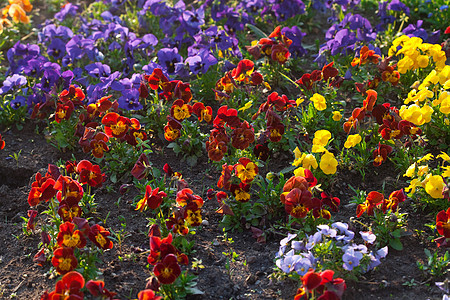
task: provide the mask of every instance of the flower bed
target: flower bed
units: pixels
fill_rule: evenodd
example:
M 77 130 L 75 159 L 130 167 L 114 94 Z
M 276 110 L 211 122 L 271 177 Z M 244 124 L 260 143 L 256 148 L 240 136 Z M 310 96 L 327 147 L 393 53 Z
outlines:
M 208 299 L 219 296 L 225 299 L 319 299 L 402 298 L 445 298 L 449 292 L 446 277 L 449 268 L 450 210 L 449 205 L 450 85 L 448 7 L 443 1 L 426 2 L 404 1 L 316 1 L 182 2 L 142 1 L 75 3 L 34 3 L 12 0 L 4 10 L 1 47 L 5 54 L 1 67 L 0 147 L 3 247 L 0 251 L 0 290 L 3 297 L 59 298 L 69 295 L 75 299 Z M 41 25 L 36 11 L 45 11 L 46 20 Z

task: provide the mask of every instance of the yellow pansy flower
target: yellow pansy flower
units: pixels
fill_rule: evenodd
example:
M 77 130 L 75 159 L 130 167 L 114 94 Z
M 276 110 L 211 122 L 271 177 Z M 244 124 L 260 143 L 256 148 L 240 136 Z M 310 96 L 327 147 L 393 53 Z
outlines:
M 426 161 L 429 161 L 433 159 L 435 157 L 430 153 L 428 153 L 428 154 L 424 156 L 416 162 L 419 163 Z
M 416 163 L 414 163 L 410 165 L 403 176 L 406 177 L 413 177 L 415 172 L 416 167 Z
M 447 153 L 443 152 L 440 153 L 442 154 L 437 155 L 436 158 L 442 158 L 444 161 L 449 162 L 450 162 L 450 157 Z
M 331 174 L 335 174 L 337 170 L 338 161 L 335 158 L 334 154 L 327 151 L 326 153 L 322 155 L 320 163 L 320 168 L 324 173 L 328 175 Z
M 321 95 L 317 93 L 316 93 L 309 99 L 314 103 L 314 107 L 319 111 L 325 110 L 327 106 L 326 105 L 326 99 Z
M 333 111 L 332 114 L 333 114 L 332 119 L 335 121 L 340 121 L 342 117 L 342 115 L 340 111 Z
M 348 136 L 346 141 L 344 145 L 345 148 L 351 148 L 355 146 L 360 143 L 362 139 L 360 135 L 358 134 L 353 134 L 355 135 L 350 135 Z
M 313 141 L 313 145 L 317 145 L 326 146 L 329 141 L 331 137 L 331 133 L 327 130 L 319 130 L 315 132 L 315 133 Z
M 436 199 L 443 198 L 443 194 L 444 184 L 445 186 L 443 179 L 440 175 L 433 175 L 429 177 L 427 182 L 425 186 L 425 191 L 432 197 Z

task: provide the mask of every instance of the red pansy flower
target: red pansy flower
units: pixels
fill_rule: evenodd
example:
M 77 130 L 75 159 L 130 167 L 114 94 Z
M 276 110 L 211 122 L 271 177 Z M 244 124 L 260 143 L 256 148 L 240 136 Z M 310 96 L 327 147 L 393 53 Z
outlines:
M 145 153 L 142 153 L 139 157 L 132 170 L 131 169 L 131 173 L 136 179 L 140 180 L 146 177 L 150 171 L 151 169 L 151 165 Z
M 448 208 L 447 211 L 443 210 L 438 213 L 436 217 L 436 228 L 439 234 L 444 236 L 446 238 L 450 238 L 450 208 Z
M 59 230 L 59 232 L 57 236 L 57 242 L 58 246 L 62 247 L 75 248 L 83 248 L 86 244 L 86 240 L 84 236 L 80 230 L 75 230 L 75 224 L 74 224 L 70 222 L 66 222 L 62 224 L 61 223 Z
M 104 250 L 112 249 L 113 245 L 112 241 L 110 241 L 108 237 L 111 233 L 108 231 L 103 227 L 97 224 L 94 224 L 90 229 L 90 231 L 88 235 L 90 240 L 99 248 L 103 249 Z
M 29 193 L 28 198 L 28 202 L 30 206 L 37 206 L 40 202 L 49 200 L 56 195 L 57 191 L 54 187 L 56 181 L 51 176 L 47 176 L 43 177 L 40 173 L 36 173 L 35 177 L 36 181 L 32 183 L 32 187 Z
M 0 136 L 0 150 L 3 150 L 5 146 L 5 141 L 3 139 L 1 133 Z
M 250 144 L 254 142 L 255 138 L 254 131 L 253 127 L 246 121 L 245 121 L 240 124 L 240 126 L 234 129 L 231 135 L 232 142 L 231 142 L 233 147 L 243 150 L 249 147 Z
M 35 219 L 38 213 L 38 211 L 34 210 L 28 210 L 27 214 L 29 219 L 28 218 L 27 227 L 27 231 L 31 230 L 33 231 L 35 227 L 36 222 Z
M 138 300 L 159 300 L 163 298 L 160 296 L 156 296 L 153 290 L 149 289 L 145 289 L 147 290 L 143 290 L 138 293 Z
M 187 205 L 192 202 L 196 204 L 198 208 L 202 207 L 204 202 L 202 198 L 198 195 L 194 195 L 192 190 L 188 188 L 185 188 L 180 191 L 177 192 L 176 199 L 177 204 L 183 207 Z
M 148 207 L 153 210 L 157 208 L 162 204 L 163 198 L 167 196 L 166 192 L 161 191 L 157 188 L 153 190 L 152 189 L 150 185 L 146 185 L 146 191 L 143 199 L 141 199 L 138 203 L 136 207 L 136 211 L 137 210 L 143 211 L 144 208 Z
M 55 121 L 60 124 L 61 120 L 68 120 L 71 116 L 74 109 L 74 104 L 71 102 L 73 101 L 69 101 L 62 103 L 58 103 L 57 106 L 55 113 Z
M 73 270 L 77 267 L 78 263 L 78 262 L 73 252 L 73 248 L 68 248 L 65 247 L 61 248 L 57 248 L 53 253 L 52 261 L 52 265 L 56 268 L 56 271 L 60 274 L 65 274 Z
M 75 85 L 70 85 L 68 91 L 67 89 L 61 92 L 60 96 L 59 94 L 59 99 L 63 102 L 73 102 L 73 104 L 77 105 L 81 105 L 83 100 L 85 99 L 85 95 L 82 90 L 83 89 L 73 86 Z
M 88 289 L 91 294 L 95 297 L 100 297 L 103 299 L 108 299 L 112 300 L 115 295 L 117 295 L 117 293 L 113 292 L 111 292 L 105 288 L 105 284 L 104 281 L 100 280 L 99 281 L 89 280 L 86 284 L 86 289 Z
M 287 213 L 296 218 L 304 218 L 312 207 L 312 203 L 311 199 L 312 195 L 308 190 L 301 190 L 297 188 L 293 188 L 285 197 L 285 209 Z
M 82 184 L 87 184 L 92 187 L 101 187 L 102 184 L 104 180 L 105 175 L 101 173 L 100 166 L 98 165 L 93 165 L 90 161 L 86 160 L 83 160 L 78 163 L 76 170 L 79 175 L 79 182 Z
M 366 198 L 366 199 L 365 203 L 361 204 L 359 204 L 356 211 L 357 217 L 360 217 L 365 211 L 371 217 L 374 213 L 374 208 L 378 205 L 382 203 L 384 199 L 384 195 L 376 191 L 371 191 Z
M 48 299 L 55 299 L 80 300 L 84 299 L 84 295 L 81 289 L 85 286 L 85 281 L 82 275 L 75 271 L 71 271 L 64 275 L 61 280 L 56 283 L 55 291 L 48 294 Z
M 168 254 L 162 261 L 162 262 L 157 263 L 153 269 L 153 272 L 158 279 L 162 284 L 170 284 L 174 282 L 178 277 L 181 273 L 181 269 L 179 265 L 178 264 L 177 257 L 172 254 Z
M 374 160 L 373 165 L 375 166 L 379 166 L 386 160 L 388 155 L 392 152 L 392 147 L 388 145 L 386 145 L 379 143 L 379 144 L 378 148 L 374 150 L 373 154 Z
M 102 124 L 105 125 L 105 134 L 109 137 L 113 137 L 120 138 L 124 137 L 131 125 L 131 120 L 114 112 L 109 112 L 109 113 L 105 115 L 102 119 Z
M 381 208 L 384 214 L 389 208 L 393 213 L 397 210 L 399 203 L 404 202 L 406 198 L 406 196 L 403 190 L 403 189 L 392 192 L 389 197 L 390 198 L 386 198 L 383 200 Z

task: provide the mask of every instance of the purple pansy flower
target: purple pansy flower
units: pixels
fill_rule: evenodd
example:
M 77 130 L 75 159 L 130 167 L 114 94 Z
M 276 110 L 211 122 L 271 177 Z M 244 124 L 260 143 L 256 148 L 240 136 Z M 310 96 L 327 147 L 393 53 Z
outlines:
M 203 49 L 197 55 L 187 58 L 185 62 L 189 64 L 189 67 L 192 73 L 195 74 L 201 73 L 204 74 L 206 73 L 211 65 L 215 65 L 218 62 L 216 58 L 212 54 L 209 50 Z
M 176 70 L 176 66 L 177 64 L 182 62 L 183 60 L 180 54 L 178 54 L 178 49 L 176 48 L 171 49 L 169 48 L 163 48 L 158 51 L 157 57 L 158 55 L 158 60 L 161 66 L 163 66 L 163 69 L 169 73 L 170 74 L 175 74 Z
M 2 89 L 1 87 L 0 90 L 0 94 L 4 94 L 9 91 L 17 89 L 27 84 L 27 80 L 24 76 L 16 74 L 11 75 L 13 76 L 8 76 L 3 83 Z
M 55 16 L 56 19 L 61 22 L 66 18 L 69 16 L 74 16 L 77 14 L 78 6 L 70 3 L 68 3 L 64 5 L 60 11 L 61 12 L 56 13 Z
M 353 248 L 349 248 L 344 254 L 342 258 L 343 262 L 344 262 L 343 267 L 346 270 L 350 271 L 352 270 L 360 264 L 360 260 L 362 259 L 363 255 L 361 252 L 353 250 L 355 249 Z

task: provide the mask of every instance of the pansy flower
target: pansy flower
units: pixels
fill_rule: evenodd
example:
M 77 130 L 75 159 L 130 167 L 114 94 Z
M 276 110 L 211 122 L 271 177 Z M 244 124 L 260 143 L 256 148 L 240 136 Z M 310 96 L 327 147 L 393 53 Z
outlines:
M 140 291 L 138 294 L 138 300 L 160 300 L 163 298 L 160 296 L 156 296 L 154 291 L 151 289 L 147 289 Z
M 405 201 L 406 197 L 405 193 L 404 193 L 403 189 L 392 192 L 389 197 L 389 198 L 383 200 L 383 202 L 381 208 L 384 213 L 390 208 L 392 212 L 396 211 L 399 204 L 400 203 Z
M 202 219 L 201 210 L 197 205 L 195 202 L 190 202 L 184 209 L 184 218 L 189 226 L 200 226 L 202 222 Z
M 436 217 L 436 228 L 439 234 L 445 237 L 446 238 L 450 238 L 450 208 L 448 208 L 447 211 L 443 210 L 438 213 Z
M 162 284 L 170 284 L 174 282 L 178 277 L 181 273 L 181 270 L 177 260 L 176 256 L 172 254 L 168 254 L 161 262 L 157 263 L 153 269 L 153 272 L 158 279 Z
M 167 196 L 166 192 L 161 191 L 157 188 L 153 190 L 150 185 L 146 185 L 146 191 L 143 199 L 140 200 L 137 205 L 136 210 L 144 211 L 142 210 L 147 207 L 148 207 L 153 210 L 157 208 L 162 204 L 163 198 Z
M 373 155 L 374 160 L 373 165 L 375 166 L 379 166 L 386 160 L 388 155 L 392 152 L 392 147 L 388 145 L 386 145 L 379 143 L 379 144 L 378 148 L 374 150 Z
M 107 144 L 105 144 L 109 141 L 109 137 L 106 134 L 102 132 L 98 132 L 95 136 L 90 142 L 89 145 L 91 149 L 92 147 L 92 155 L 97 158 L 101 158 L 103 157 L 105 152 L 109 151 L 109 148 Z
M 171 108 L 171 116 L 177 120 L 180 121 L 190 117 L 192 112 L 192 106 L 187 104 L 181 99 L 177 99 L 173 104 Z
M 249 201 L 251 196 L 249 192 L 250 190 L 250 185 L 241 182 L 239 185 L 235 184 L 233 184 L 230 186 L 230 190 L 233 195 L 234 195 L 236 200 L 240 202 L 247 202 Z
M 79 182 L 82 184 L 87 184 L 92 187 L 100 187 L 104 181 L 104 177 L 105 175 L 101 173 L 100 166 L 98 165 L 93 165 L 90 161 L 86 160 L 81 160 L 77 165 L 76 171 L 79 175 Z
M 81 232 L 80 230 L 75 230 L 75 224 L 74 224 L 70 222 L 66 222 L 62 224 L 61 224 L 59 228 L 59 232 L 57 236 L 57 243 L 59 247 L 78 248 L 83 248 L 86 244 L 86 240 L 84 236 Z
M 231 143 L 234 148 L 243 150 L 247 148 L 254 142 L 255 138 L 254 130 L 252 126 L 246 121 L 243 121 L 240 126 L 234 129 L 231 135 L 232 142 Z
M 79 203 L 83 196 L 84 191 L 80 183 L 72 178 L 68 176 L 59 176 L 58 180 L 55 182 L 54 189 L 60 191 L 56 195 L 59 202 L 66 201 L 67 204 L 71 206 Z
M 162 65 L 169 74 L 175 74 L 176 70 L 176 67 L 178 63 L 182 63 L 183 59 L 179 53 L 178 55 L 178 49 L 176 48 L 163 48 L 159 50 L 157 54 L 160 65 Z
M 173 232 L 181 235 L 184 236 L 189 233 L 189 228 L 186 226 L 184 218 L 184 214 L 178 209 L 176 209 L 172 214 L 172 215 L 166 222 L 166 227 Z
M 179 121 L 174 118 L 170 116 L 167 116 L 168 122 L 166 126 L 164 128 L 164 136 L 166 140 L 170 142 L 175 140 L 179 138 L 181 134 L 182 125 Z
M 81 290 L 85 284 L 85 280 L 81 274 L 75 271 L 71 271 L 62 276 L 61 280 L 56 283 L 55 291 L 54 291 L 49 294 L 47 299 L 65 299 L 63 298 L 72 299 L 84 299 L 84 294 Z
M 0 136 L 0 150 L 3 150 L 5 146 L 5 141 L 3 139 L 1 133 Z
M 188 188 L 185 188 L 177 192 L 176 199 L 177 204 L 183 207 L 184 206 L 188 205 L 190 203 L 195 203 L 199 209 L 202 207 L 204 202 L 202 198 L 198 195 L 194 195 L 192 190 Z
M 113 292 L 111 292 L 105 288 L 105 282 L 101 280 L 96 281 L 92 280 L 89 280 L 86 284 L 86 289 L 95 297 L 99 297 L 99 296 L 104 299 L 113 299 L 116 294 L 117 296 L 117 293 Z
M 108 231 L 103 227 L 97 224 L 96 224 L 91 227 L 89 232 L 88 235 L 90 240 L 99 248 L 105 250 L 112 249 L 113 245 L 112 241 L 110 241 L 108 237 L 111 233 Z
M 73 248 L 63 247 L 59 248 L 57 248 L 53 253 L 52 261 L 52 265 L 56 268 L 56 271 L 60 274 L 65 274 L 69 272 L 74 270 L 78 265 L 78 261 L 76 257 L 74 255 Z
M 235 165 L 235 171 L 236 175 L 241 181 L 242 182 L 247 184 L 253 181 L 253 180 L 258 173 L 258 168 L 256 164 L 249 159 L 245 157 L 243 157 L 239 159 L 239 163 Z
M 71 116 L 74 109 L 74 103 L 73 105 L 72 101 L 67 101 L 64 103 L 58 103 L 57 106 L 55 113 L 55 121 L 58 123 L 62 122 L 60 121 L 63 120 L 68 120 Z
M 124 137 L 128 130 L 131 125 L 131 120 L 123 116 L 120 116 L 118 113 L 112 112 L 107 113 L 102 119 L 102 124 L 105 125 L 105 134 L 109 137 L 121 138 Z
M 27 225 L 27 231 L 31 230 L 33 231 L 35 227 L 36 221 L 36 217 L 38 213 L 36 210 L 28 210 L 27 214 L 29 219 L 28 218 Z
M 57 191 L 54 187 L 55 181 L 51 176 L 47 176 L 43 177 L 39 172 L 35 176 L 36 181 L 32 183 L 32 186 L 28 196 L 28 202 L 31 207 L 38 205 L 41 201 L 48 201 L 56 195 Z
M 366 198 L 366 199 L 365 203 L 361 204 L 358 205 L 356 212 L 358 219 L 365 211 L 371 217 L 374 213 L 374 208 L 378 205 L 382 203 L 384 199 L 384 195 L 376 191 L 371 191 L 373 192 L 370 192 Z
M 290 53 L 288 49 L 283 45 L 282 44 L 272 45 L 271 56 L 272 60 L 276 61 L 280 64 L 284 64 L 288 59 L 290 57 Z
M 199 122 L 203 121 L 203 120 L 209 124 L 212 122 L 212 109 L 210 106 L 206 106 L 206 108 L 202 102 L 196 102 L 192 107 L 192 112 L 196 115 L 197 115 Z
M 82 216 L 81 215 L 81 208 L 76 204 L 69 205 L 66 201 L 62 200 L 58 209 L 58 214 L 64 222 L 72 222 L 74 218 Z
M 61 92 L 59 96 L 60 101 L 64 103 L 69 101 L 73 102 L 74 105 L 81 105 L 83 100 L 85 99 L 85 95 L 81 88 L 75 87 L 74 85 L 70 85 L 69 88 Z
M 293 188 L 285 197 L 285 208 L 286 212 L 295 218 L 304 218 L 312 207 L 312 203 L 311 199 L 312 193 L 307 190 L 301 190 L 297 188 Z

